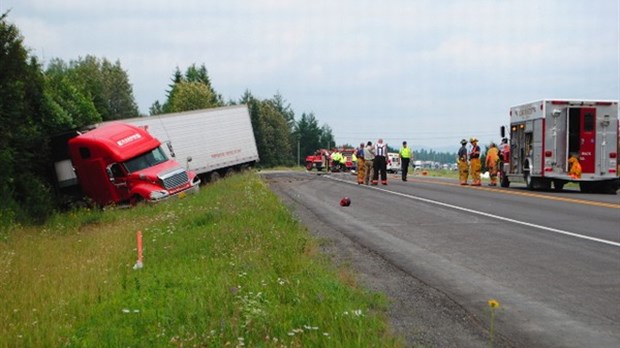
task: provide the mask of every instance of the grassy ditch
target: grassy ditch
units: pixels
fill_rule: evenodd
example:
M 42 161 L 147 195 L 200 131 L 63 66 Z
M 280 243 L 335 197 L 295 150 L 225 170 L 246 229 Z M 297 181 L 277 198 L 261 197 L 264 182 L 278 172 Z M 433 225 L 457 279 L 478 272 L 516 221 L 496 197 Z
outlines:
M 57 346 L 161 346 L 332 347 L 400 347 L 403 343 L 391 334 L 386 322 L 387 301 L 384 297 L 357 287 L 353 276 L 346 270 L 334 269 L 318 251 L 317 243 L 291 216 L 277 198 L 256 175 L 249 173 L 231 177 L 203 188 L 199 194 L 151 206 L 101 211 L 84 210 L 56 216 L 43 227 L 14 227 L 0 243 L 0 347 Z M 136 231 L 143 231 L 144 268 L 136 270 Z

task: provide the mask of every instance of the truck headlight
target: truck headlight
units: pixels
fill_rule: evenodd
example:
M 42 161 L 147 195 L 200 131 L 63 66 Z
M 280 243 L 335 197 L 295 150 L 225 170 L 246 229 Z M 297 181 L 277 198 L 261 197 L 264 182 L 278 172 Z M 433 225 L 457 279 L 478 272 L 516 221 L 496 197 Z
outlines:
M 150 199 L 155 201 L 160 200 L 167 197 L 169 194 L 167 191 L 163 190 L 160 190 L 156 191 L 152 191 L 150 194 Z

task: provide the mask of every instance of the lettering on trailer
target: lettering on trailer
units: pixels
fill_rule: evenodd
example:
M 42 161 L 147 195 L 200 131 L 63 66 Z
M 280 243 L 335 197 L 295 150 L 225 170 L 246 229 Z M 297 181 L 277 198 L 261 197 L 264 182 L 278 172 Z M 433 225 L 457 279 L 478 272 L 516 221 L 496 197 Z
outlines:
M 517 114 L 519 116 L 523 117 L 527 117 L 537 112 L 535 111 L 537 110 L 535 106 L 529 106 L 527 107 L 526 107 L 518 109 Z
M 117 141 L 118 146 L 123 146 L 129 143 L 139 139 L 141 138 L 141 135 L 137 133 L 132 135 Z
M 241 153 L 241 149 L 235 149 L 237 150 L 232 150 L 224 152 L 212 154 L 211 157 L 214 158 L 220 158 L 230 156 L 236 154 Z

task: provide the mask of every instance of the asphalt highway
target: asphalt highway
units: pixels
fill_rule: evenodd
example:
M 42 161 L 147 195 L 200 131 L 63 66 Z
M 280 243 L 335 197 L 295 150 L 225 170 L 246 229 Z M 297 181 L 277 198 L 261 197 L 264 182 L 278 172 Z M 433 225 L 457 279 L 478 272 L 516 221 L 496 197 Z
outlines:
M 388 186 L 369 186 L 356 184 L 354 175 L 344 173 L 322 174 L 315 172 L 264 173 L 279 194 L 310 211 L 320 220 L 320 224 L 339 231 L 356 244 L 373 252 L 398 269 L 446 295 L 487 328 L 490 323 L 487 300 L 496 299 L 501 304 L 494 321 L 496 333 L 512 345 L 521 347 L 620 347 L 620 195 L 584 194 L 570 188 L 561 192 L 533 192 L 517 185 L 510 188 L 460 186 L 455 180 L 420 176 L 410 177 L 408 182 L 402 182 L 399 176 L 390 175 Z M 347 195 L 353 203 L 348 207 L 340 207 L 339 200 Z

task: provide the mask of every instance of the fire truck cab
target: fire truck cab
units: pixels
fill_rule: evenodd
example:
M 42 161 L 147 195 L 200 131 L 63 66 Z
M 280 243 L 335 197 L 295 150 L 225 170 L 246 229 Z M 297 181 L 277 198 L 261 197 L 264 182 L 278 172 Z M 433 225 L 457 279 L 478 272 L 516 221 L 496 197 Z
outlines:
M 501 152 L 506 154 L 500 167 L 500 183 L 502 187 L 508 187 L 512 181 L 524 181 L 528 189 L 550 189 L 552 184 L 555 190 L 562 190 L 567 182 L 578 182 L 581 192 L 602 192 L 615 194 L 618 189 L 618 146 L 619 140 L 618 101 L 564 100 L 541 100 L 510 107 L 510 132 L 509 148 Z M 581 167 L 581 175 L 571 174 L 570 157 L 575 157 Z M 502 127 L 500 132 L 503 139 L 506 135 L 506 129 Z

